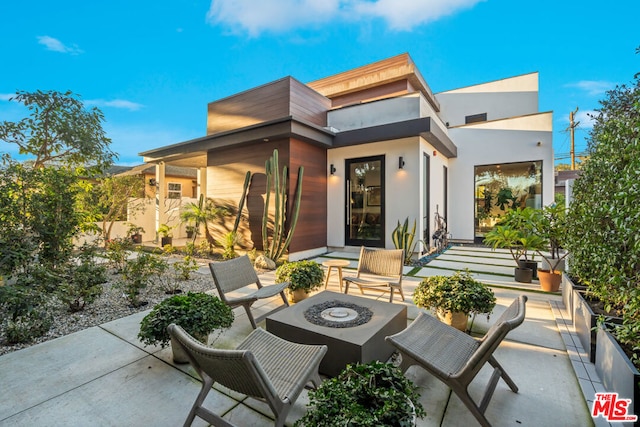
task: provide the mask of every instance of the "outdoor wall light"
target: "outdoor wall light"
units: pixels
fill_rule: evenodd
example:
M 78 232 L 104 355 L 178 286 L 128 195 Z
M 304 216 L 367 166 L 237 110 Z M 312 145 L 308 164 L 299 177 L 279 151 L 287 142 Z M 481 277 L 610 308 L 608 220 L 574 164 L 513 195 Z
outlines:
M 149 181 L 149 185 L 152 186 L 156 186 L 156 179 L 152 178 L 150 178 Z
M 405 163 L 405 162 L 402 156 L 400 156 L 399 159 L 399 169 L 404 169 Z
M 331 164 L 330 167 L 330 174 L 333 175 L 334 175 L 336 171 L 336 167 L 335 169 L 334 164 Z

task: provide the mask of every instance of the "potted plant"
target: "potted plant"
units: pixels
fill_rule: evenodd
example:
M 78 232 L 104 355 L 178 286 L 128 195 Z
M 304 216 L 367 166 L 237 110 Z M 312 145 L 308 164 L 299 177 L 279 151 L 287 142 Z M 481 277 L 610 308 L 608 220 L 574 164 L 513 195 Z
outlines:
M 158 229 L 158 233 L 161 238 L 161 246 L 163 247 L 167 245 L 171 245 L 172 243 L 172 238 L 173 236 L 172 231 L 173 227 L 171 227 L 166 224 L 161 224 Z
M 186 233 L 188 239 L 192 239 L 194 235 L 195 233 L 196 235 L 196 228 L 195 226 L 190 224 L 191 225 L 186 225 L 185 229 Z
M 128 223 L 128 230 L 127 232 L 129 236 L 130 236 L 133 243 L 140 244 L 142 241 L 142 234 L 140 234 L 145 232 L 144 228 L 136 225 L 132 223 Z
M 561 250 L 566 240 L 566 209 L 562 206 L 558 204 L 553 204 L 544 207 L 537 215 L 535 226 L 540 235 L 546 240 L 549 256 L 539 250 L 537 251 L 543 259 L 543 263 L 542 267 L 539 271 L 539 276 L 541 288 L 546 291 L 558 292 L 562 278 L 561 274 L 564 269 L 564 260 L 568 253 L 561 254 Z
M 377 361 L 364 364 L 350 364 L 336 377 L 325 381 L 316 389 L 309 392 L 309 409 L 303 417 L 296 422 L 294 426 L 312 426 L 316 427 L 341 425 L 348 426 L 404 426 L 415 425 L 417 418 L 422 418 L 427 414 L 419 400 L 418 388 L 402 372 L 398 367 Z
M 307 297 L 310 292 L 319 288 L 324 281 L 324 272 L 320 266 L 315 262 L 307 260 L 297 261 L 284 263 L 276 269 L 276 283 L 290 282 L 288 290 L 290 302 L 297 302 Z
M 530 268 L 523 268 L 521 262 L 521 258 L 524 258 L 529 251 L 535 251 L 545 247 L 545 242 L 543 238 L 535 234 L 528 231 L 524 228 L 518 230 L 515 226 L 508 224 L 498 223 L 495 228 L 485 234 L 484 243 L 492 247 L 494 250 L 498 248 L 509 249 L 510 253 L 516 264 L 514 275 L 515 280 L 522 283 L 531 283 L 533 276 L 533 270 Z
M 142 320 L 138 337 L 145 345 L 159 345 L 163 348 L 167 346 L 171 339 L 166 328 L 173 323 L 179 325 L 192 336 L 208 345 L 208 337 L 211 332 L 229 327 L 233 324 L 234 316 L 231 308 L 217 297 L 209 294 L 190 292 L 186 294 L 175 295 L 164 300 L 155 306 Z M 172 346 L 174 363 L 188 363 L 186 355 L 176 352 L 177 346 Z
M 418 307 L 429 308 L 434 308 L 439 319 L 444 322 L 462 331 L 466 331 L 469 314 L 483 313 L 490 314 L 495 306 L 496 299 L 492 290 L 472 277 L 468 270 L 455 272 L 452 276 L 431 276 L 423 279 L 414 292 L 413 301 Z

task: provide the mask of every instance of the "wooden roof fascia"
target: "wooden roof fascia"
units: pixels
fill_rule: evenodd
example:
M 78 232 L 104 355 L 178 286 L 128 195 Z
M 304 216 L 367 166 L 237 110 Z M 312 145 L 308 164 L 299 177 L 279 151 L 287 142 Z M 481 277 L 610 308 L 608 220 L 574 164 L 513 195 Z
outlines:
M 331 98 L 368 89 L 374 87 L 401 80 L 408 80 L 414 88 L 422 92 L 428 101 L 436 111 L 440 111 L 440 105 L 436 98 L 409 55 L 405 53 L 400 55 L 360 67 L 308 83 L 307 85 L 324 96 Z

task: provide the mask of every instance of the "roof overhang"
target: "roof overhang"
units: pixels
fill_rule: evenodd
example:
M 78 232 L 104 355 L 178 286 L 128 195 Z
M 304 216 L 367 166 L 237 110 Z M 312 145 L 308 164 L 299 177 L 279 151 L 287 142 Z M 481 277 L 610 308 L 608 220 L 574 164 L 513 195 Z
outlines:
M 205 167 L 207 163 L 207 153 L 213 150 L 244 144 L 249 144 L 286 138 L 295 138 L 312 144 L 330 148 L 333 144 L 334 133 L 328 130 L 308 122 L 289 116 L 235 130 L 207 136 L 139 153 L 147 163 L 156 163 L 162 161 L 176 165 L 196 167 Z
M 457 157 L 457 148 L 444 131 L 437 126 L 433 125 L 430 117 L 421 118 L 364 128 L 341 132 L 336 134 L 333 144 L 333 148 L 404 138 L 416 136 L 421 136 L 432 145 L 447 158 Z

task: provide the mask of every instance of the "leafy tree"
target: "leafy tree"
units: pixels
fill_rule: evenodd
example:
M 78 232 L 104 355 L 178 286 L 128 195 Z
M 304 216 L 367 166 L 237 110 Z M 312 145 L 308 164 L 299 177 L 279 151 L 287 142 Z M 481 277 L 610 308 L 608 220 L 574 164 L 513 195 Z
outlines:
M 605 100 L 601 101 L 590 136 L 588 148 L 588 159 L 584 162 L 581 175 L 576 179 L 568 217 L 569 230 L 568 247 L 571 252 L 571 272 L 589 286 L 589 291 L 604 302 L 608 309 L 617 308 L 622 312 L 624 325 L 617 332 L 619 339 L 640 351 L 640 287 L 640 210 L 637 203 L 640 198 L 640 88 L 639 72 L 630 85 L 621 85 L 608 92 Z
M 107 138 L 102 126 L 104 119 L 103 113 L 97 108 L 86 110 L 79 96 L 71 92 L 39 91 L 33 92 L 19 91 L 11 99 L 24 105 L 30 112 L 30 116 L 16 122 L 0 121 L 0 140 L 19 145 L 19 153 L 34 156 L 33 168 L 42 168 L 47 165 L 62 164 L 73 166 L 85 166 L 97 171 L 105 171 L 117 156 L 110 148 L 111 140 Z
M 144 179 L 137 175 L 126 175 L 122 176 L 110 176 L 101 180 L 94 188 L 91 200 L 84 202 L 88 206 L 92 200 L 95 219 L 102 222 L 101 230 L 103 239 L 105 243 L 110 240 L 111 232 L 114 223 L 119 220 L 126 219 L 128 212 L 133 213 L 144 210 L 144 202 L 141 200 L 133 203 L 129 203 L 129 198 L 141 198 L 144 194 Z

